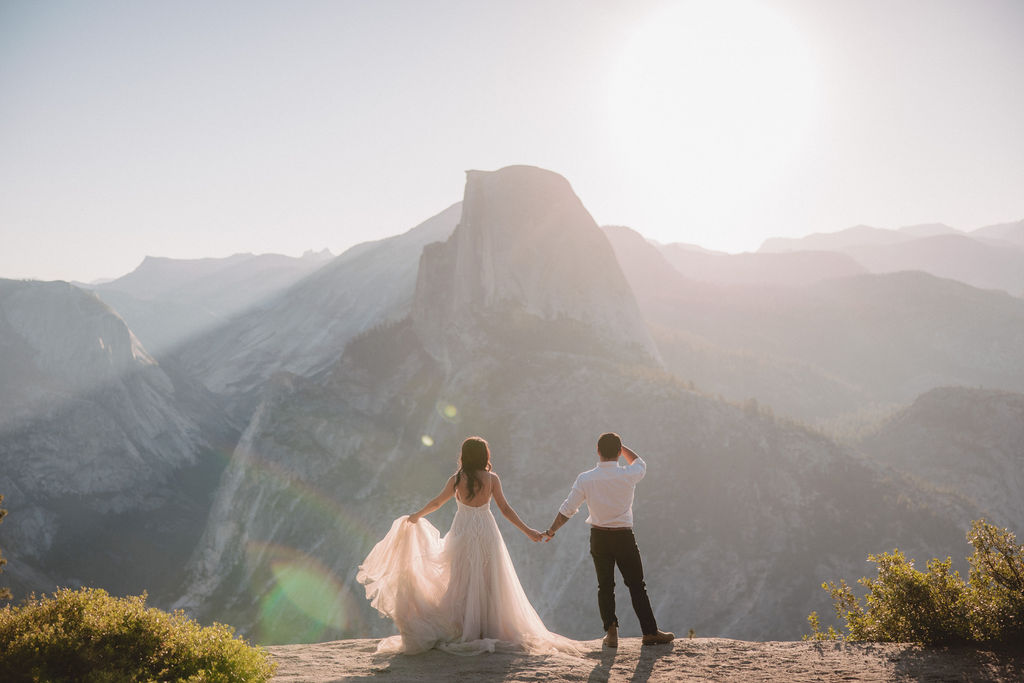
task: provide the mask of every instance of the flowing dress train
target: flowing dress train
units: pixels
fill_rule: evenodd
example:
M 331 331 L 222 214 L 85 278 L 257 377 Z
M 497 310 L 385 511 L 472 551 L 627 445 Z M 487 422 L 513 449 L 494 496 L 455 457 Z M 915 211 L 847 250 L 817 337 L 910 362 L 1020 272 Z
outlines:
M 416 524 L 406 523 L 407 515 L 394 521 L 388 534 L 375 546 L 359 569 L 357 580 L 364 585 L 372 606 L 395 622 L 400 634 L 380 641 L 377 652 L 419 653 L 435 647 L 456 654 L 519 650 L 535 653 L 579 653 L 579 643 L 548 631 L 523 590 L 489 504 L 476 507 L 466 505 L 456 499 L 458 508 L 449 531 L 443 539 L 434 525 L 422 518 Z

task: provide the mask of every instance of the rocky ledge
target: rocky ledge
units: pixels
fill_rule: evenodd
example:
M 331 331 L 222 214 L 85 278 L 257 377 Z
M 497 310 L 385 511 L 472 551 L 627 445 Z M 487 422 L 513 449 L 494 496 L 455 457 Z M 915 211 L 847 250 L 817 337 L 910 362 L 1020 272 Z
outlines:
M 272 646 L 268 648 L 280 666 L 274 681 L 326 682 L 379 680 L 394 683 L 436 681 L 642 681 L 654 683 L 687 680 L 746 681 L 1024 681 L 1024 652 L 992 652 L 969 648 L 943 648 L 893 643 L 797 642 L 752 642 L 715 638 L 678 639 L 670 645 L 642 647 L 639 638 L 623 638 L 617 650 L 602 649 L 600 640 L 587 641 L 580 657 L 564 655 L 490 654 L 460 658 L 437 650 L 414 656 L 376 654 L 377 639 L 346 640 L 319 644 Z

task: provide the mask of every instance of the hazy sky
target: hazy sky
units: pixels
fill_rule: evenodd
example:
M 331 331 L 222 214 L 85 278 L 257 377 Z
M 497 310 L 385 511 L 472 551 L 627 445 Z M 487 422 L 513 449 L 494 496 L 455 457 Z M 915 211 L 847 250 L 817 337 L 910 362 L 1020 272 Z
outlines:
M 358 242 L 401 233 L 462 198 L 464 171 L 532 163 L 564 174 L 599 223 L 627 225 L 661 242 L 683 241 L 726 251 L 754 250 L 768 236 L 795 236 L 864 223 L 884 227 L 939 221 L 963 229 L 1024 218 L 1024 3 L 1019 0 L 708 0 L 704 2 L 565 0 L 188 2 L 0 0 L 0 277 L 89 280 L 126 274 L 147 254 L 185 258 L 247 252 L 293 254 L 328 247 L 337 253 Z

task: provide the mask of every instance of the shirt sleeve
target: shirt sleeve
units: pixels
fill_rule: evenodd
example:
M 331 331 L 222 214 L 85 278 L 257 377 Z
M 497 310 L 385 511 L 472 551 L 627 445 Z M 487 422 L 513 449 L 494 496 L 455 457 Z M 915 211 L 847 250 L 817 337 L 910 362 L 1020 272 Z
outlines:
M 630 476 L 631 480 L 635 483 L 643 479 L 646 473 L 646 464 L 644 460 L 638 456 L 632 464 L 628 465 L 623 468 Z
M 579 478 L 577 478 L 572 487 L 567 497 L 559 509 L 559 513 L 569 518 L 576 514 L 585 499 L 585 494 L 581 487 Z

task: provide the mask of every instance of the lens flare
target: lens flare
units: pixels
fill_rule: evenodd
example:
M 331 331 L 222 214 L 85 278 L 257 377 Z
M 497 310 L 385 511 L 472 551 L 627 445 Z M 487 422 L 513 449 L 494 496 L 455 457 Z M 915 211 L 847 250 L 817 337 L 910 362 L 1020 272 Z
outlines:
M 378 534 L 367 525 L 364 515 L 357 514 L 353 502 L 342 503 L 313 484 L 327 485 L 327 480 L 310 483 L 300 473 L 291 471 L 280 463 L 270 461 L 253 449 L 236 450 L 235 457 L 242 459 L 248 483 L 286 508 L 293 529 L 303 529 L 315 548 L 321 544 L 314 539 L 331 537 L 339 540 L 326 543 L 323 553 L 356 553 L 330 568 L 312 555 L 273 543 L 289 538 L 279 532 L 271 531 L 271 538 L 250 540 L 245 546 L 246 565 L 252 572 L 243 588 L 258 609 L 258 620 L 253 635 L 261 643 L 315 642 L 366 632 L 358 603 L 351 597 L 355 589 L 346 585 L 354 576 L 347 576 Z
M 442 400 L 437 402 L 436 409 L 438 415 L 448 422 L 454 423 L 458 421 L 459 412 L 456 406 L 446 401 Z
M 277 545 L 251 542 L 247 546 L 247 551 L 251 556 L 260 558 L 269 569 L 270 585 L 260 602 L 259 617 L 259 639 L 264 642 L 316 642 L 329 634 L 334 636 L 347 630 L 358 616 L 350 591 L 336 579 L 329 569 L 318 560 L 298 550 Z
M 424 446 L 428 447 L 432 447 L 435 443 L 433 438 L 429 435 L 424 434 L 421 438 L 421 442 Z

